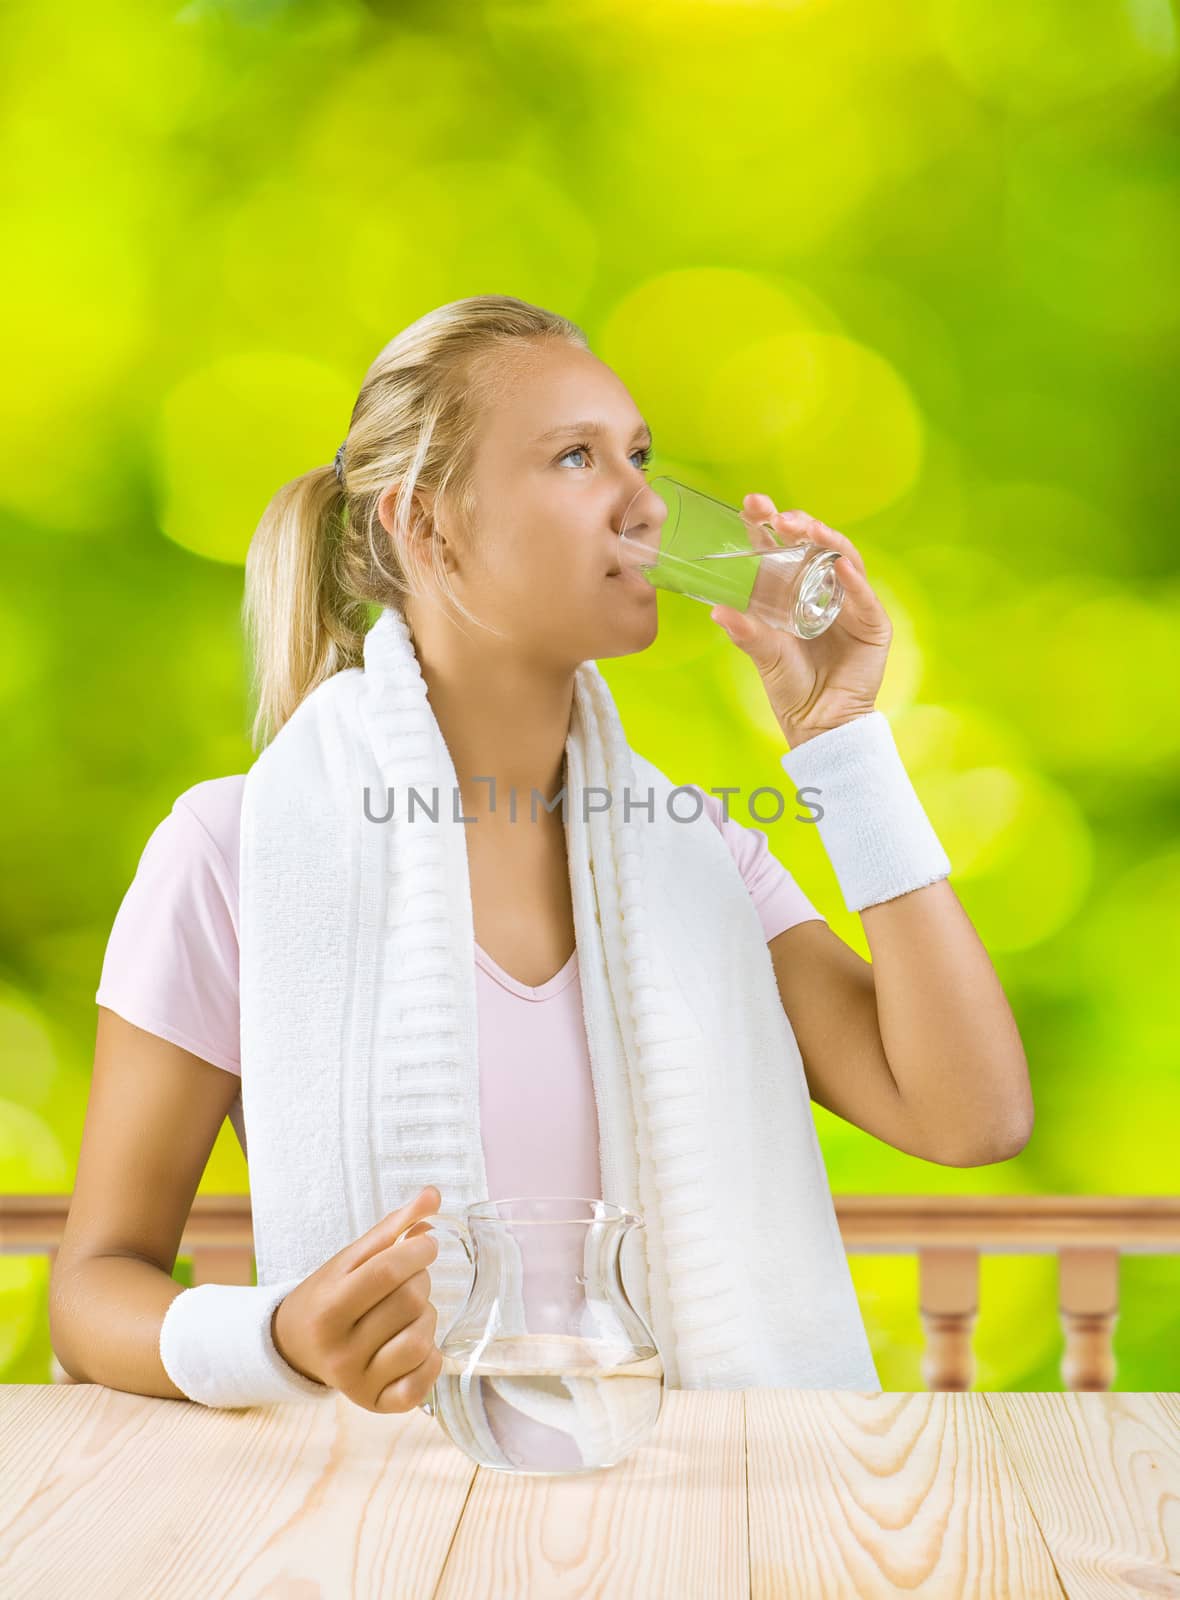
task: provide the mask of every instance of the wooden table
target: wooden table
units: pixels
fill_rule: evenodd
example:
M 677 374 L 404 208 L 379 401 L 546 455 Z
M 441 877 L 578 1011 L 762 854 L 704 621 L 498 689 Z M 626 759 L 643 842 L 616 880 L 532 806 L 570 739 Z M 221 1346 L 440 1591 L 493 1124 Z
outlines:
M 1180 1596 L 1180 1395 L 1123 1393 L 859 1393 L 776 1389 L 667 1391 L 658 1425 L 646 1443 L 615 1468 L 580 1477 L 523 1477 L 475 1467 L 423 1412 L 378 1417 L 333 1394 L 322 1399 L 233 1412 L 93 1386 L 0 1385 L 0 1593 L 5 1600 L 247 1596 L 289 1600 L 563 1597 L 726 1600 L 730 1597 L 905 1597 Z

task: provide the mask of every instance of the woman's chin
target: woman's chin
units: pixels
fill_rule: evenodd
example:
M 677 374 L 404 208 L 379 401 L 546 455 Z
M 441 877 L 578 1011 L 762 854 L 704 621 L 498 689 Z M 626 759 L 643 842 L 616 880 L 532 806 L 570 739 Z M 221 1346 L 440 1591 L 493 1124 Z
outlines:
M 639 652 L 649 647 L 655 640 L 658 634 L 658 610 L 653 600 L 650 608 L 641 604 L 633 608 L 619 609 L 612 618 L 608 630 L 604 630 L 601 649 L 595 654 L 604 657 L 624 655 Z

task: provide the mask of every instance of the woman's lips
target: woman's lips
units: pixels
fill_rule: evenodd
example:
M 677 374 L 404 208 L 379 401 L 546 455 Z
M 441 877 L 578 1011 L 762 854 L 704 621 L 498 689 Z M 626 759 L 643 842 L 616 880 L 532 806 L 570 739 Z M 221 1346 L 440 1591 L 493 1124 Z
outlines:
M 655 591 L 653 586 L 647 582 L 640 572 L 632 568 L 623 568 L 609 571 L 606 578 L 620 582 L 637 589 L 641 589 L 654 595 Z

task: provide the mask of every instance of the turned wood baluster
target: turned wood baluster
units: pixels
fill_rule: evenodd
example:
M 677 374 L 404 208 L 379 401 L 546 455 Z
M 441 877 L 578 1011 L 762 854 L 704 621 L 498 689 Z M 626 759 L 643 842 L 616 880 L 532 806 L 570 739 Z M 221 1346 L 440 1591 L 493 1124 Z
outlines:
M 968 1391 L 975 1375 L 971 1339 L 978 1308 L 978 1250 L 966 1248 L 935 1248 L 919 1250 L 920 1312 L 926 1341 L 920 1369 L 928 1391 Z
M 1063 1247 L 1058 1251 L 1059 1279 L 1059 1314 L 1066 1338 L 1061 1370 L 1066 1390 L 1111 1390 L 1114 1378 L 1113 1331 L 1119 1308 L 1119 1252 L 1115 1249 Z

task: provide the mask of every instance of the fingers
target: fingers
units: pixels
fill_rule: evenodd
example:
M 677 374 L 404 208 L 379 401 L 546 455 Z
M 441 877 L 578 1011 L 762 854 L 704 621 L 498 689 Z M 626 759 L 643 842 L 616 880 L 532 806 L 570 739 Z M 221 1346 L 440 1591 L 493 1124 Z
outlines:
M 836 563 L 835 569 L 842 579 L 854 567 L 864 579 L 866 574 L 864 561 L 856 547 L 847 536 L 800 509 L 776 511 L 771 496 L 758 492 L 751 492 L 743 498 L 743 514 L 768 520 L 786 545 L 808 540 L 823 547 L 837 550 L 845 559 Z
M 880 645 L 887 644 L 892 637 L 892 624 L 883 604 L 865 575 L 862 562 L 858 565 L 848 556 L 842 553 L 832 569 L 844 588 L 844 602 L 833 623 L 833 627 L 867 644 Z
M 406 1352 L 408 1341 L 402 1336 L 414 1328 L 425 1334 L 428 1342 L 434 1341 L 439 1312 L 430 1298 L 430 1275 L 424 1270 L 415 1274 L 396 1291 L 372 1309 L 357 1326 L 352 1337 L 352 1346 L 358 1366 L 369 1376 L 376 1363 L 389 1351 Z M 428 1351 L 423 1349 L 397 1369 L 388 1371 L 385 1378 L 387 1382 L 416 1366 Z
M 799 509 L 775 513 L 773 520 L 776 528 L 785 535 L 787 542 L 795 542 L 806 539 L 820 547 L 837 551 L 840 556 L 833 565 L 833 571 L 845 589 L 846 602 L 834 624 L 847 632 L 854 617 L 861 626 L 870 625 L 876 633 L 892 629 L 885 608 L 868 580 L 863 556 L 847 536 Z
M 756 631 L 754 619 L 750 618 L 733 608 L 718 604 L 711 609 L 710 618 L 722 628 L 733 642 L 744 648 Z
M 340 1253 L 341 1264 L 347 1273 L 354 1270 L 375 1254 L 393 1244 L 403 1232 L 407 1232 L 413 1225 L 437 1211 L 441 1203 L 441 1194 L 436 1186 L 428 1185 L 406 1204 L 382 1218 L 350 1246 Z
M 709 612 L 713 621 L 723 628 L 734 645 L 746 653 L 760 672 L 768 671 L 780 657 L 785 647 L 782 634 L 761 620 L 724 606 L 718 605 Z
M 770 516 L 775 514 L 775 508 L 774 503 L 770 496 L 760 492 L 752 492 L 745 495 L 743 501 L 743 511 L 758 516 Z
M 842 577 L 849 566 L 854 567 L 861 576 L 865 577 L 865 563 L 853 542 L 844 535 L 801 510 L 792 510 L 775 514 L 775 525 L 798 541 L 806 539 L 820 546 L 837 550 L 846 560 L 836 563 L 836 570 Z
M 744 497 L 742 505 L 742 517 L 750 526 L 751 547 L 761 550 L 781 547 L 782 541 L 775 527 L 776 514 L 773 501 L 767 494 L 751 493 Z
M 417 1311 L 418 1299 L 413 1300 L 408 1313 L 404 1311 L 383 1330 L 371 1325 L 368 1331 L 374 1345 L 363 1342 L 358 1331 L 337 1353 L 330 1369 L 332 1382 L 356 1403 L 377 1412 L 403 1412 L 423 1403 L 442 1369 L 443 1359 L 436 1341 L 437 1309 L 428 1301 Z
M 347 1275 L 338 1305 L 347 1321 L 354 1324 L 396 1292 L 437 1259 L 439 1248 L 438 1235 L 428 1232 L 392 1244 L 374 1254 Z
M 418 1407 L 426 1400 L 442 1371 L 444 1362 L 441 1352 L 431 1339 L 429 1351 L 416 1367 L 395 1377 L 392 1381 L 380 1381 L 385 1375 L 377 1368 L 377 1392 L 370 1408 L 379 1413 L 406 1412 Z M 400 1364 L 402 1357 L 397 1357 L 394 1364 Z

